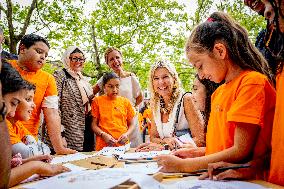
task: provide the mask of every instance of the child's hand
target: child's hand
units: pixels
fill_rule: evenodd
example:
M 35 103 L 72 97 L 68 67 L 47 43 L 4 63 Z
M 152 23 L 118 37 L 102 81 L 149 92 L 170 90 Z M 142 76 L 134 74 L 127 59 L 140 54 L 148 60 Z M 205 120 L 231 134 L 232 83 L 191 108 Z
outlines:
M 179 157 L 184 159 L 187 158 L 191 158 L 203 156 L 205 155 L 205 147 L 197 147 L 199 148 L 193 147 L 195 148 L 186 148 L 178 149 L 178 150 L 173 152 L 172 154 Z
M 184 160 L 172 155 L 160 155 L 155 158 L 159 167 L 162 167 L 160 171 L 163 172 L 183 172 L 181 167 L 185 166 L 184 165 Z
M 36 173 L 40 175 L 41 176 L 52 176 L 65 172 L 69 171 L 71 170 L 61 165 L 53 165 L 46 163 L 38 161 L 33 163 L 37 163 L 37 169 Z
M 50 155 L 47 154 L 43 155 L 38 155 L 30 157 L 26 159 L 23 159 L 23 163 L 25 163 L 31 161 L 42 161 L 47 163 L 52 162 L 50 161 L 54 158 Z
M 116 141 L 110 134 L 104 133 L 102 135 L 103 140 L 109 145 L 107 146 L 114 146 L 115 143 L 117 143 L 117 139 Z
M 129 134 L 125 133 L 123 134 L 119 137 L 117 141 L 119 144 L 123 144 L 124 145 L 128 140 L 128 135 Z
M 208 172 L 202 174 L 202 175 L 198 178 L 202 180 L 208 178 L 211 180 L 215 180 L 234 179 L 242 180 L 245 179 L 253 179 L 256 173 L 256 172 L 253 168 L 253 167 L 238 169 L 230 169 L 222 172 L 218 171 L 215 170 L 218 168 L 232 166 L 234 166 L 238 164 L 234 164 L 225 162 L 218 162 L 216 163 L 212 163 L 208 164 Z

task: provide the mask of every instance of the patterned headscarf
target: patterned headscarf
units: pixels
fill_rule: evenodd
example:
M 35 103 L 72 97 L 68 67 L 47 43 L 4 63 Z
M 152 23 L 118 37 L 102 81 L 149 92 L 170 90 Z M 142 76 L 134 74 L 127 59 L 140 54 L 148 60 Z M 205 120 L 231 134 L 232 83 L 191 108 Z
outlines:
M 82 53 L 84 56 L 83 50 L 80 48 L 76 46 L 69 46 L 62 56 L 62 61 L 67 72 L 75 79 L 81 94 L 82 98 L 83 104 L 87 104 L 86 112 L 89 112 L 90 110 L 90 104 L 88 103 L 91 96 L 92 97 L 93 95 L 93 91 L 91 86 L 84 76 L 83 76 L 81 72 L 75 72 L 71 69 L 70 64 L 70 56 L 74 51 L 75 49 L 79 49 Z

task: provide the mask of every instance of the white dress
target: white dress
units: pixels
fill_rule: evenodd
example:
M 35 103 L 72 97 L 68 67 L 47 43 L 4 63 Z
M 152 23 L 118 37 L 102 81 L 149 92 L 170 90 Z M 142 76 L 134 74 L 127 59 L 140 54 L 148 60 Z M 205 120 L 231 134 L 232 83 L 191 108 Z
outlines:
M 124 97 L 128 99 L 131 103 L 134 108 L 136 102 L 136 98 L 138 97 L 141 92 L 141 88 L 138 80 L 136 76 L 132 75 L 129 76 L 124 78 L 120 78 L 120 82 L 119 95 Z M 140 144 L 142 143 L 142 137 L 139 131 L 138 116 L 137 112 L 134 119 L 134 130 L 130 136 L 131 146 L 132 147 L 136 147 Z M 102 85 L 102 76 L 97 82 L 97 84 L 102 91 L 103 86 Z
M 158 101 L 158 106 L 156 110 L 156 112 L 154 112 L 154 119 L 157 129 L 159 136 L 161 139 L 166 138 L 173 137 L 174 129 L 175 131 L 174 124 L 175 126 L 177 108 L 182 96 L 182 93 L 178 98 L 172 110 L 169 115 L 168 122 L 164 123 L 162 123 L 161 115 L 160 110 L 160 106 Z M 184 109 L 183 100 L 181 103 L 180 110 L 178 118 L 178 122 L 176 126 L 176 130 L 179 131 L 189 129 L 189 125 L 187 121 L 185 116 Z

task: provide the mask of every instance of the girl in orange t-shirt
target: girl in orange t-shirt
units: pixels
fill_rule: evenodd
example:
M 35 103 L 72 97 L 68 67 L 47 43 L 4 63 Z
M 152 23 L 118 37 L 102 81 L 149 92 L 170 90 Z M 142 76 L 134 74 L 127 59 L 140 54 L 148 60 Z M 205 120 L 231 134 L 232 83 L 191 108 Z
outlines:
M 158 164 L 163 167 L 161 171 L 170 172 L 191 172 L 200 169 L 207 168 L 209 163 L 224 161 L 235 163 L 246 162 L 253 159 L 257 159 L 265 155 L 270 152 L 271 133 L 275 106 L 275 102 L 276 94 L 272 84 L 273 80 L 267 63 L 261 54 L 253 45 L 248 37 L 246 30 L 233 20 L 226 13 L 216 12 L 209 17 L 207 21 L 197 26 L 192 32 L 186 44 L 186 52 L 190 63 L 198 70 L 198 74 L 201 79 L 208 79 L 217 83 L 224 82 L 213 94 L 211 100 L 211 112 L 207 128 L 206 143 L 206 149 L 201 153 L 198 148 L 189 149 L 187 154 L 179 155 L 186 159 L 182 159 L 173 155 L 166 155 L 158 157 Z
M 103 77 L 103 86 L 105 94 L 106 95 L 95 97 L 92 103 L 92 113 L 93 117 L 92 128 L 96 135 L 96 151 L 100 150 L 104 147 L 109 146 L 118 146 L 126 144 L 129 140 L 129 136 L 134 129 L 133 120 L 135 114 L 134 110 L 131 105 L 130 101 L 126 98 L 119 96 L 119 90 L 120 82 L 119 78 L 115 73 L 111 72 L 112 73 L 106 73 Z

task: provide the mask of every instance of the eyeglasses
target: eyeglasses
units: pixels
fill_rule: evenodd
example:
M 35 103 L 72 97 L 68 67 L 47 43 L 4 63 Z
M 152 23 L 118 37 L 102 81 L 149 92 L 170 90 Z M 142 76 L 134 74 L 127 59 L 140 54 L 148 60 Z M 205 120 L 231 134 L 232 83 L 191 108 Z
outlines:
M 85 62 L 86 59 L 84 58 L 70 57 L 70 60 L 74 62 Z

